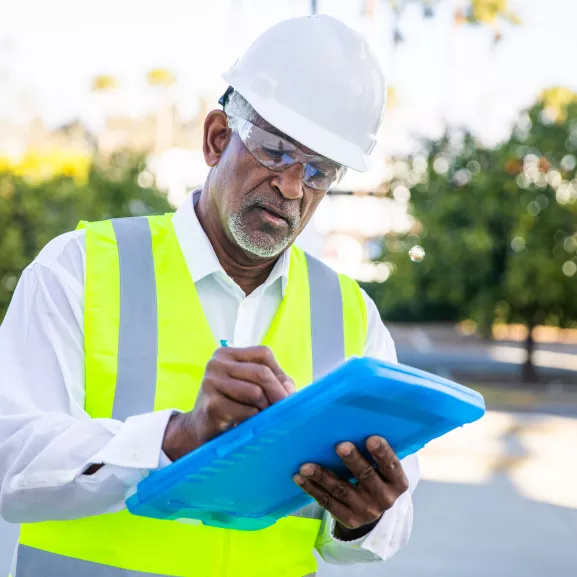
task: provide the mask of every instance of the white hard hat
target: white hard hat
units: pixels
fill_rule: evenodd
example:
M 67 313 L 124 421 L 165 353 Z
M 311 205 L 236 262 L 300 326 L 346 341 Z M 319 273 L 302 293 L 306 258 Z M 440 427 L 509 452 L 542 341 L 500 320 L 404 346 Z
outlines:
M 281 131 L 317 153 L 345 166 L 361 172 L 368 170 L 368 157 L 376 142 L 376 135 L 383 116 L 386 94 L 385 80 L 381 68 L 363 36 L 336 19 L 326 15 L 290 19 L 279 23 L 261 35 L 222 78 L 245 98 L 261 117 Z

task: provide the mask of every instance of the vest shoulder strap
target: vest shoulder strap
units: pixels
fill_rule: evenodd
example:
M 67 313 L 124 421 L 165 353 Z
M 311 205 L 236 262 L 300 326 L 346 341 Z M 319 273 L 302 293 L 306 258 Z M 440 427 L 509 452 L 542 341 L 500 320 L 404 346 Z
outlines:
M 293 244 L 292 251 L 294 256 L 298 259 L 306 259 L 311 293 L 311 315 L 317 315 L 317 323 L 313 322 L 313 326 L 322 327 L 325 322 L 327 316 L 342 315 L 340 322 L 343 328 L 344 342 L 344 359 L 353 356 L 362 356 L 366 342 L 368 330 L 368 319 L 365 301 L 359 285 L 356 281 L 344 274 L 338 273 L 333 269 Z M 329 324 L 334 324 L 334 320 Z

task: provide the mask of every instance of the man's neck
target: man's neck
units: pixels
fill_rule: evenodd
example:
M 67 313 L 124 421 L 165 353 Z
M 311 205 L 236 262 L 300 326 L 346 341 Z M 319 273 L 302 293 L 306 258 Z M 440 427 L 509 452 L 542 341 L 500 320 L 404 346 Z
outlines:
M 210 200 L 208 194 L 202 194 L 194 208 L 200 224 L 208 238 L 222 267 L 230 278 L 248 295 L 254 291 L 266 281 L 279 257 L 277 256 L 270 259 L 257 259 L 244 251 L 228 239 L 222 227 L 216 210 L 212 210 L 209 204 Z

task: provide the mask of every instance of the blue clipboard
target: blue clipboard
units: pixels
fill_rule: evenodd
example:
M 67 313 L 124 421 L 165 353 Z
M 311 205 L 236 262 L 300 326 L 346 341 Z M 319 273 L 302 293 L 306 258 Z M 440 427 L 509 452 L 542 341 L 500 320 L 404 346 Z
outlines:
M 127 508 L 132 514 L 166 520 L 195 519 L 207 525 L 239 530 L 259 530 L 313 502 L 291 479 L 303 463 L 315 462 L 349 478 L 350 474 L 334 451 L 336 446 L 341 441 L 350 441 L 363 449 L 367 437 L 377 434 L 386 438 L 400 458 L 416 452 L 429 442 L 458 427 L 481 418 L 485 411 L 484 398 L 476 391 L 429 373 L 403 365 L 387 363 L 368 358 L 353 358 L 321 379 L 212 440 L 164 469 L 152 473 L 138 485 L 134 494 L 127 499 Z

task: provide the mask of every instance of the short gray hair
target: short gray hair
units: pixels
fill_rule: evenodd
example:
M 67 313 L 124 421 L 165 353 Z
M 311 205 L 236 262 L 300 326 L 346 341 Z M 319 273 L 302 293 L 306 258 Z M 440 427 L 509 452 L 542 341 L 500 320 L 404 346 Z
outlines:
M 229 127 L 233 130 L 237 128 L 234 116 L 235 117 L 240 117 L 252 123 L 255 123 L 259 121 L 261 117 L 243 96 L 235 90 L 229 97 L 224 107 L 224 111 L 228 118 Z

